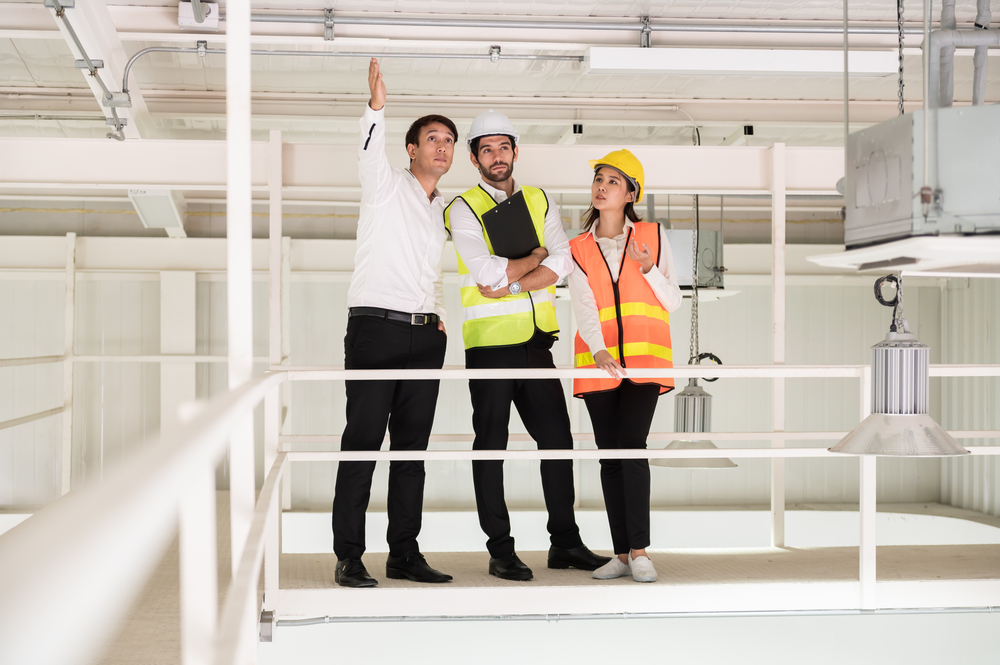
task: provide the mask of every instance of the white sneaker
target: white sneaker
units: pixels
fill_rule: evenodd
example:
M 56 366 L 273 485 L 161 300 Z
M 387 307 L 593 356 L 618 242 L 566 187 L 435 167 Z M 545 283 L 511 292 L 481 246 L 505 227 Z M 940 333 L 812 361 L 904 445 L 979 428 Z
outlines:
M 628 564 L 623 563 L 616 555 L 608 563 L 595 570 L 591 576 L 595 579 L 604 580 L 609 579 L 613 579 L 624 576 L 630 575 L 632 571 Z
M 641 582 L 655 582 L 657 578 L 657 574 L 651 561 L 648 557 L 643 556 L 633 559 L 629 552 L 629 567 L 634 581 Z

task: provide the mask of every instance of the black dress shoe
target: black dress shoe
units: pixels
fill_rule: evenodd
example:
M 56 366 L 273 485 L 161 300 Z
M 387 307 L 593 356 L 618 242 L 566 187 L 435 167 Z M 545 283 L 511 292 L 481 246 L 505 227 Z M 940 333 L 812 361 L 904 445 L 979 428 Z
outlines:
M 386 564 L 386 576 L 391 579 L 407 579 L 418 582 L 429 583 L 440 583 L 452 581 L 453 577 L 430 567 L 422 554 L 418 551 L 410 551 L 399 557 L 389 555 Z
M 347 559 L 338 560 L 335 570 L 335 582 L 341 586 L 359 588 L 364 587 L 373 587 L 377 585 L 377 581 L 369 575 L 365 567 L 360 558 L 349 558 Z
M 517 581 L 528 581 L 532 579 L 533 575 L 532 571 L 519 559 L 514 552 L 508 555 L 496 558 L 491 557 L 489 564 L 489 574 L 503 579 Z
M 609 562 L 612 558 L 595 554 L 584 545 L 569 549 L 551 546 L 548 553 L 548 569 L 560 569 L 575 568 L 588 571 L 593 571 Z

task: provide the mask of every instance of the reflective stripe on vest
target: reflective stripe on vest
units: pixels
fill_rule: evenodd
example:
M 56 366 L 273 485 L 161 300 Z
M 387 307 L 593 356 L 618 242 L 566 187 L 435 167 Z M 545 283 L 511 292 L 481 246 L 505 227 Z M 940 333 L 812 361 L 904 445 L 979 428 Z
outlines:
M 457 250 L 461 298 L 464 310 L 463 337 L 466 348 L 512 346 L 525 343 L 534 335 L 535 329 L 551 334 L 558 333 L 555 305 L 555 286 L 500 298 L 487 298 L 479 292 L 477 284 Z M 548 205 L 547 197 L 541 189 L 530 187 L 521 187 L 540 246 L 544 247 L 544 226 Z M 496 202 L 482 187 L 478 186 L 467 191 L 451 202 L 444 213 L 446 227 L 450 232 L 450 209 L 461 199 L 467 204 L 482 225 L 482 215 L 496 206 Z M 483 235 L 491 254 L 494 248 L 483 225 Z
M 572 254 L 580 269 L 585 273 L 596 300 L 603 338 L 609 354 L 626 368 L 669 368 L 673 366 L 669 319 L 669 313 L 664 309 L 646 280 L 641 273 L 639 263 L 633 260 L 623 250 L 617 283 L 613 279 L 606 261 L 593 235 L 588 233 L 579 236 L 570 241 Z M 648 245 L 655 261 L 659 264 L 660 240 L 658 224 L 638 222 L 626 237 L 626 248 L 634 237 L 639 246 Z M 608 377 L 599 379 L 574 379 L 573 396 L 617 389 L 621 380 Z M 578 332 L 575 338 L 575 367 L 594 368 L 596 364 L 588 346 Z M 629 378 L 635 384 L 649 383 L 659 385 L 661 394 L 674 388 L 673 378 L 655 379 Z

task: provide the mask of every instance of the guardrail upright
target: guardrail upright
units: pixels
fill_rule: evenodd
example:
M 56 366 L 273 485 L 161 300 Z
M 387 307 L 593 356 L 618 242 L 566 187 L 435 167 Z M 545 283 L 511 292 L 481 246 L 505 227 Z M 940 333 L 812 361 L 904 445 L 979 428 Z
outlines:
M 785 144 L 776 142 L 771 150 L 772 243 L 772 364 L 785 365 L 785 207 L 786 197 Z M 785 459 L 778 457 L 771 459 L 771 543 L 773 547 L 785 547 Z M 774 377 L 772 381 L 772 431 L 782 433 L 785 429 L 785 377 Z M 773 439 L 772 447 L 782 449 L 785 445 L 785 439 Z
M 859 520 L 860 524 L 859 545 L 859 566 L 860 608 L 864 610 L 876 609 L 875 591 L 876 587 L 876 527 L 877 457 L 873 455 L 861 455 L 859 461 L 860 468 L 859 485 Z M 861 371 L 860 384 L 860 420 L 863 421 L 871 412 L 871 366 L 864 366 Z
M 71 232 L 66 235 L 66 264 L 65 287 L 63 387 L 63 417 L 61 456 L 61 495 L 67 494 L 71 490 L 72 474 L 72 442 L 74 363 L 73 359 L 75 340 L 75 298 L 76 234 Z

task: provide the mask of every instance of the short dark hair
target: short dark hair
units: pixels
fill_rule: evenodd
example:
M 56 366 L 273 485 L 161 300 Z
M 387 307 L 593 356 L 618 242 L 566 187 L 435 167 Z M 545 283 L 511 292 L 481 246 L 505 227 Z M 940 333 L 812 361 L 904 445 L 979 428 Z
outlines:
M 458 133 L 455 124 L 448 118 L 444 116 L 436 114 L 431 114 L 419 118 L 412 123 L 407 132 L 405 138 L 405 146 L 412 144 L 419 145 L 419 138 L 421 130 L 428 125 L 435 123 L 440 123 L 450 130 L 457 141 Z
M 488 136 L 477 137 L 471 141 L 470 146 L 472 153 L 478 160 L 478 153 L 480 142 L 482 138 L 486 138 L 494 135 L 486 135 Z M 512 147 L 516 147 L 516 141 L 514 137 L 509 135 L 499 135 L 504 136 L 510 140 Z

